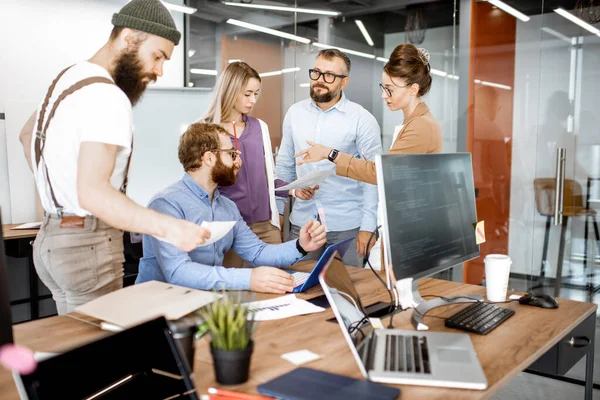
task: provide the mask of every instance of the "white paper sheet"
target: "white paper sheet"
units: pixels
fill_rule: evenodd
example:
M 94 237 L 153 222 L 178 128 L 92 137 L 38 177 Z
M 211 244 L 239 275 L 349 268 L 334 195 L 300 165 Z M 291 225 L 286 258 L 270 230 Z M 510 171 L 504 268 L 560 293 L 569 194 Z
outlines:
M 284 359 L 296 365 L 299 365 L 322 358 L 322 356 L 305 349 L 302 350 L 286 353 L 280 356 Z
M 32 223 L 27 223 L 11 228 L 11 230 L 25 230 L 40 229 L 42 222 L 30 222 Z
M 215 221 L 211 222 L 205 221 L 200 225 L 211 232 L 211 237 L 202 245 L 198 247 L 206 246 L 210 244 L 214 243 L 224 237 L 235 225 L 237 221 Z
M 287 318 L 295 316 L 320 312 L 324 311 L 326 309 L 314 305 L 307 301 L 296 298 L 295 294 L 290 294 L 284 296 L 272 299 L 252 302 L 246 304 L 248 307 L 249 311 L 254 311 L 254 320 L 259 321 L 274 320 Z
M 276 189 L 277 191 L 286 190 L 301 189 L 307 187 L 314 187 L 322 182 L 331 175 L 335 174 L 335 169 L 331 169 L 329 170 L 314 170 L 301 177 L 295 181 L 283 186 Z
M 200 226 L 210 231 L 212 236 L 203 244 L 197 247 L 206 246 L 216 242 L 225 236 L 235 225 L 237 221 L 216 221 L 210 222 L 205 220 Z M 153 236 L 157 239 L 166 243 L 173 244 L 165 238 L 157 236 Z
M 151 281 L 127 287 L 105 295 L 76 308 L 75 311 L 85 314 L 120 327 L 127 328 L 152 319 L 162 316 L 169 320 L 178 319 L 212 302 L 222 296 L 211 292 L 192 289 L 157 281 Z

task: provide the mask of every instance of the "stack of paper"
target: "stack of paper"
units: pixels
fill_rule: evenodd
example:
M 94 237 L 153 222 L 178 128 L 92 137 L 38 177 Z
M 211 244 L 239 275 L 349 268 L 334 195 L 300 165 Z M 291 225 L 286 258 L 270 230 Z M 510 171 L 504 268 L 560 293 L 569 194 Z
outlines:
M 221 297 L 220 295 L 210 292 L 197 290 L 157 281 L 149 281 L 141 284 L 130 286 L 103 296 L 76 308 L 76 311 L 113 324 L 125 328 L 137 325 L 143 322 L 162 316 L 169 320 L 179 319 Z

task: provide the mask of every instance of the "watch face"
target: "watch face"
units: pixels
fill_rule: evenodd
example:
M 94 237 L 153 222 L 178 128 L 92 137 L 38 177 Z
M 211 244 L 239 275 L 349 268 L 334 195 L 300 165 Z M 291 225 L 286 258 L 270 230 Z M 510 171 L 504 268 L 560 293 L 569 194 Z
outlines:
M 334 150 L 331 151 L 328 157 L 329 160 L 333 162 L 337 156 L 338 155 L 338 151 L 334 149 Z

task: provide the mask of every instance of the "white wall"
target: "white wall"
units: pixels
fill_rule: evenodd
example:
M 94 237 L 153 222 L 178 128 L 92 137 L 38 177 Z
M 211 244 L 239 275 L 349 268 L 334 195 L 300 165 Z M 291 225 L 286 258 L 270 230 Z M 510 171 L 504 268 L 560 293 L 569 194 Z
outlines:
M 443 136 L 443 152 L 455 152 L 457 144 L 458 92 L 458 80 L 432 75 L 432 86 L 429 93 L 422 98 L 440 124 Z M 428 50 L 431 57 L 430 62 L 432 68 L 452 74 L 458 75 L 458 71 L 453 72 L 453 67 L 458 65 L 457 57 L 453 59 L 452 51 L 453 45 L 453 26 L 428 29 L 424 43 L 417 46 Z M 393 137 L 394 127 L 403 123 L 405 117 L 401 111 L 392 112 L 384 105 L 383 110 L 383 140 L 384 150 L 388 149 L 391 145 Z M 406 42 L 404 32 L 385 35 L 385 58 L 388 58 L 396 46 Z M 455 40 L 458 42 L 458 32 Z
M 600 90 L 600 38 L 583 31 L 566 19 L 552 13 L 532 17 L 528 23 L 518 22 L 517 33 L 514 96 L 513 144 L 512 154 L 509 253 L 513 261 L 513 272 L 538 275 L 540 270 L 546 218 L 539 215 L 535 207 L 534 178 L 555 177 L 556 147 L 567 148 L 566 178 L 576 180 L 582 186 L 584 197 L 587 176 L 600 175 L 600 110 L 597 106 L 597 95 Z M 571 253 L 583 252 L 583 220 L 570 221 L 564 259 L 569 259 Z M 555 276 L 560 228 L 552 226 L 546 275 Z M 581 45 L 575 46 L 544 31 L 539 33 L 543 26 L 570 38 L 581 41 Z M 595 245 L 591 240 L 589 244 L 592 249 Z M 566 261 L 563 271 L 568 271 Z
M 174 89 L 154 88 L 147 91 L 143 98 L 134 110 L 133 119 L 135 130 L 134 152 L 131 162 L 127 192 L 128 196 L 142 206 L 146 206 L 151 198 L 157 193 L 182 177 L 184 171 L 178 159 L 178 146 L 180 136 L 191 123 L 197 120 L 200 115 L 207 109 L 211 98 L 211 91 L 200 89 L 190 89 L 186 88 Z
M 0 128 L 0 198 L 4 223 L 18 223 L 35 219 L 35 202 L 32 198 L 34 184 L 32 174 L 22 172 L 27 167 L 17 138 L 20 128 L 33 110 L 32 106 L 40 102 L 53 78 L 66 66 L 91 57 L 107 40 L 112 28 L 111 16 L 125 4 L 127 0 L 2 0 L 0 4 L 0 72 L 0 113 L 6 113 L 6 131 L 4 136 Z M 183 46 L 181 41 L 170 60 L 165 66 L 164 76 L 157 82 L 157 86 L 182 86 L 184 79 L 184 61 Z M 183 32 L 183 17 L 182 13 L 172 12 L 178 29 Z M 10 190 L 11 204 L 7 204 L 7 186 Z M 184 0 L 170 0 L 175 4 Z

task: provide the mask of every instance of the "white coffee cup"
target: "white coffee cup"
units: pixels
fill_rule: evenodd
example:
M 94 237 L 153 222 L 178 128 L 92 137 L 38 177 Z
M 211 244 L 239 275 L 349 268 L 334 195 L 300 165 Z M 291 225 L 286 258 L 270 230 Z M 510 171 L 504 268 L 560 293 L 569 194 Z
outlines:
M 506 299 L 510 269 L 512 262 L 509 256 L 500 254 L 489 254 L 484 258 L 486 281 L 486 291 L 487 301 L 496 302 L 506 301 Z

